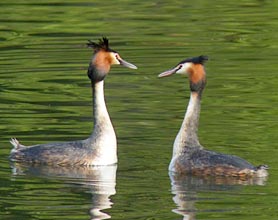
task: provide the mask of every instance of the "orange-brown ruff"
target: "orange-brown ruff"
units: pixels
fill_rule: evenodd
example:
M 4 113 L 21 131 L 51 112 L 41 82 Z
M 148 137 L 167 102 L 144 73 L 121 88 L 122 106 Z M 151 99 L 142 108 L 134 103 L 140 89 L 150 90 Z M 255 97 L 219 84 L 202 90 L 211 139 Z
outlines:
M 188 173 L 196 175 L 232 176 L 243 178 L 255 176 L 258 177 L 264 177 L 268 175 L 266 165 L 262 165 L 255 167 L 248 162 L 236 156 L 223 154 L 207 150 L 199 143 L 197 132 L 198 132 L 198 127 L 200 111 L 200 105 L 203 90 L 206 84 L 206 73 L 204 67 L 204 63 L 208 58 L 205 56 L 200 56 L 198 57 L 190 58 L 183 61 L 173 68 L 160 74 L 159 77 L 169 76 L 176 73 L 179 74 L 184 74 L 188 75 L 189 79 L 191 94 L 190 99 L 185 116 L 180 129 L 176 137 L 173 148 L 173 154 L 169 168 L 170 171 L 180 174 L 184 174 Z
M 88 77 L 90 78 L 93 92 L 93 104 L 94 126 L 93 132 L 87 139 L 69 142 L 64 142 L 41 144 L 27 147 L 21 144 L 14 138 L 10 141 L 14 147 L 11 152 L 9 160 L 18 162 L 42 164 L 48 164 L 64 166 L 80 166 L 103 165 L 108 165 L 117 163 L 117 140 L 106 106 L 104 96 L 104 80 L 110 69 L 111 65 L 115 64 L 119 64 L 129 68 L 136 69 L 136 66 L 123 60 L 117 52 L 109 48 L 108 39 L 104 38 L 97 43 L 89 41 L 88 46 L 94 49 L 94 54 L 89 64 L 88 71 Z

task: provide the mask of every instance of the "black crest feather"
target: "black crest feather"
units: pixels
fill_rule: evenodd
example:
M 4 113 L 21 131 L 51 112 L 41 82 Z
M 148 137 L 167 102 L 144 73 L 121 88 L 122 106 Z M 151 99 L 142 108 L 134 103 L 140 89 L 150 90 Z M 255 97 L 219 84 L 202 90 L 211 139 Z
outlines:
M 201 55 L 201 56 L 190 58 L 184 60 L 179 63 L 180 64 L 184 63 L 189 62 L 196 64 L 203 64 L 208 60 L 208 56 Z
M 109 40 L 105 37 L 104 36 L 101 40 L 100 38 L 98 43 L 93 42 L 90 40 L 88 40 L 87 46 L 94 49 L 95 53 L 96 52 L 100 50 L 110 51 L 109 44 Z

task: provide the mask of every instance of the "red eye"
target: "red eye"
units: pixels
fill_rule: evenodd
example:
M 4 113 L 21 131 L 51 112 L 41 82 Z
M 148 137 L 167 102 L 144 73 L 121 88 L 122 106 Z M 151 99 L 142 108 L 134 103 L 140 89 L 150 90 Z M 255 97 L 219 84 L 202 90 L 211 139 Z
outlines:
M 176 71 L 180 70 L 183 66 L 181 63 L 177 68 Z

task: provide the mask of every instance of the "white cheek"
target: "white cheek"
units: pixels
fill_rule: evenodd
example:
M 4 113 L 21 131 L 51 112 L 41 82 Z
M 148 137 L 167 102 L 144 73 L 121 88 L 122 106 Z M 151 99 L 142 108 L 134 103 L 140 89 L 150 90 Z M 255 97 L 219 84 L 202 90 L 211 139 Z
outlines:
M 116 64 L 119 65 L 120 64 L 119 60 L 114 57 L 112 64 Z
M 118 65 L 121 63 L 119 61 L 113 53 L 111 56 L 111 64 L 115 64 Z
M 181 68 L 175 73 L 180 74 L 188 74 L 189 67 L 190 69 L 192 65 L 192 63 L 186 63 L 182 65 L 182 68 Z

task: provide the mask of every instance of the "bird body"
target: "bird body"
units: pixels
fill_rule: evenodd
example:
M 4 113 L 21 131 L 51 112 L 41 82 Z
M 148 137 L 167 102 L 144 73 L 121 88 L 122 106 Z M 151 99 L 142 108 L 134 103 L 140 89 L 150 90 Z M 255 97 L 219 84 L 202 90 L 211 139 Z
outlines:
M 257 167 L 254 166 L 240 157 L 229 155 L 207 150 L 199 143 L 198 134 L 199 117 L 200 113 L 202 93 L 206 84 L 206 74 L 204 66 L 204 62 L 208 59 L 206 56 L 200 56 L 187 59 L 182 61 L 175 67 L 160 74 L 159 77 L 165 77 L 176 73 L 188 75 L 191 93 L 189 103 L 180 129 L 174 142 L 172 158 L 169 167 L 169 171 L 181 174 L 189 173 L 199 175 L 233 176 L 244 177 L 254 176 L 263 177 L 268 175 L 266 165 L 261 165 Z
M 94 53 L 89 65 L 88 72 L 88 76 L 91 81 L 93 97 L 93 104 L 94 126 L 92 134 L 87 139 L 75 141 L 43 144 L 28 146 L 21 145 L 14 137 L 10 142 L 14 147 L 11 152 L 10 157 L 11 161 L 40 164 L 49 164 L 65 166 L 74 166 L 78 165 L 82 166 L 103 165 L 108 165 L 117 163 L 117 141 L 115 132 L 106 107 L 104 95 L 104 80 L 110 69 L 111 65 L 118 64 L 125 66 L 129 68 L 136 69 L 136 66 L 123 60 L 116 51 L 109 49 L 108 38 L 103 38 L 97 43 L 89 41 L 88 46 L 94 49 Z

